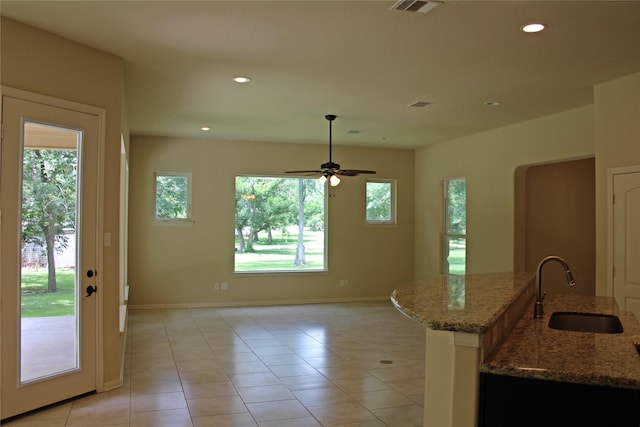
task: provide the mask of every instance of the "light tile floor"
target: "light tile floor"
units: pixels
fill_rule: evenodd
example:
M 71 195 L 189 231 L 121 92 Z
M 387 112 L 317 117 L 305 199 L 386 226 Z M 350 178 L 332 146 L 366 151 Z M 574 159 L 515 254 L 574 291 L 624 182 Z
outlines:
M 424 369 L 425 330 L 423 326 L 403 316 L 388 302 L 369 302 L 263 307 L 132 310 L 129 315 L 124 387 L 111 391 L 76 399 L 6 423 L 10 427 L 27 426 L 123 426 L 309 427 L 327 426 L 396 427 L 420 427 L 423 423 Z

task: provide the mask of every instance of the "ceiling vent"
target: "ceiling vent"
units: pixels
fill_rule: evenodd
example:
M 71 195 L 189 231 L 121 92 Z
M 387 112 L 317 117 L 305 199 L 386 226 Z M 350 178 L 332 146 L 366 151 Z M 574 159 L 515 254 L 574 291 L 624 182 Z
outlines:
M 442 4 L 442 1 L 438 1 L 412 0 L 400 0 L 394 4 L 391 9 L 395 10 L 411 12 L 419 12 L 425 14 Z
M 431 105 L 431 103 L 430 102 L 422 101 L 417 101 L 409 105 L 409 107 L 413 107 L 422 108 Z

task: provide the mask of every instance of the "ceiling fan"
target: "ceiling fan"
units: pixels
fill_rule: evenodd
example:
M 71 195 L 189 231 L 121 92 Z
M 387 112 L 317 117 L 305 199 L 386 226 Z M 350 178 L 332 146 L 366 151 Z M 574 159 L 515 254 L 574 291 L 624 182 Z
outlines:
M 321 184 L 324 184 L 328 179 L 331 186 L 337 186 L 340 182 L 339 176 L 355 176 L 361 174 L 375 174 L 376 172 L 371 170 L 341 169 L 339 164 L 332 162 L 332 122 L 336 119 L 337 115 L 325 115 L 325 117 L 329 122 L 329 161 L 321 165 L 319 170 L 286 171 L 285 173 L 314 175 L 320 174 L 319 180 Z

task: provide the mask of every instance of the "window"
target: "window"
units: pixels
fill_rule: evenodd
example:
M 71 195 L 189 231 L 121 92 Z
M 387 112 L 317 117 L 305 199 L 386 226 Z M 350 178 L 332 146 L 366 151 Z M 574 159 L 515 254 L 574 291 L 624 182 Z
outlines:
M 154 173 L 155 201 L 154 217 L 156 221 L 167 222 L 190 222 L 191 218 L 191 174 L 185 173 L 175 173 L 160 172 Z
M 366 224 L 396 224 L 395 180 L 380 180 L 368 179 L 366 182 Z
M 462 178 L 444 181 L 444 222 L 443 245 L 443 266 L 444 274 L 465 274 L 466 268 L 466 180 Z
M 237 176 L 235 180 L 235 272 L 314 272 L 326 270 L 325 185 L 321 184 L 314 178 Z

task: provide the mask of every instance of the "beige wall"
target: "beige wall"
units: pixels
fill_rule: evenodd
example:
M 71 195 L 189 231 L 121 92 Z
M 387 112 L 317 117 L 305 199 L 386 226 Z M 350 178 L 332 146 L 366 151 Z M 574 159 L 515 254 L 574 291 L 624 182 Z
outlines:
M 122 59 L 2 17 L 2 50 L 1 85 L 106 109 L 107 113 L 105 151 L 103 156 L 104 174 L 104 232 L 111 232 L 113 245 L 104 248 L 102 277 L 103 281 L 104 351 L 104 381 L 107 387 L 118 385 L 120 381 L 122 338 L 119 331 L 118 270 L 118 251 L 119 172 L 122 99 L 124 88 L 124 67 Z
M 316 168 L 326 160 L 328 146 L 324 145 L 288 144 L 132 136 L 130 160 L 129 262 L 130 304 L 135 307 L 149 305 L 199 304 L 203 305 L 302 302 L 373 298 L 388 298 L 395 287 L 412 279 L 413 259 L 414 190 L 413 151 L 334 146 L 334 156 L 342 165 L 352 168 L 377 170 L 375 177 L 397 179 L 398 204 L 398 226 L 365 226 L 364 176 L 342 178 L 341 184 L 330 192 L 328 203 L 328 272 L 303 274 L 255 274 L 233 275 L 235 198 L 234 177 L 239 174 L 283 175 L 284 170 Z M 192 227 L 153 226 L 153 171 L 190 172 L 193 180 Z M 214 291 L 213 282 L 228 282 L 229 291 Z M 347 287 L 338 286 L 341 279 L 350 280 Z
M 467 273 L 513 271 L 514 254 L 514 175 L 518 166 L 559 160 L 592 156 L 594 151 L 593 132 L 593 109 L 589 106 L 423 148 L 416 151 L 416 216 L 415 279 L 434 277 L 440 274 L 440 240 L 442 219 L 441 180 L 466 176 L 467 188 Z
M 551 293 L 565 293 L 591 295 L 595 294 L 595 159 L 590 158 L 571 161 L 556 162 L 528 167 L 524 174 L 525 181 L 523 194 L 516 193 L 516 204 L 520 196 L 525 197 L 524 209 L 515 211 L 516 222 L 520 216 L 524 216 L 524 226 L 520 229 L 516 228 L 515 239 L 525 240 L 524 250 L 519 259 L 516 251 L 515 270 L 535 272 L 540 261 L 550 255 L 560 256 L 568 263 L 576 281 L 576 287 L 568 287 L 562 266 L 558 263 L 550 263 L 545 265 L 544 291 Z
M 610 204 L 608 198 L 607 177 L 608 169 L 613 168 L 640 165 L 640 72 L 605 83 L 596 86 L 594 92 L 596 175 L 596 236 L 597 242 L 596 263 L 596 293 L 602 295 L 607 294 L 607 289 L 611 284 L 608 275 L 609 267 L 607 261 L 609 247 L 608 224 L 608 208 Z
M 468 272 L 475 273 L 493 271 L 512 271 L 514 263 L 514 248 L 523 242 L 514 241 L 514 191 L 522 191 L 514 187 L 514 173 L 519 166 L 595 156 L 596 166 L 595 184 L 596 192 L 595 218 L 596 224 L 596 253 L 595 294 L 607 295 L 609 283 L 608 246 L 608 201 L 607 174 L 609 168 L 640 165 L 640 72 L 595 86 L 593 105 L 416 150 L 416 215 L 415 278 L 432 277 L 440 273 L 441 190 L 440 181 L 451 177 L 466 176 L 468 189 L 467 223 L 468 237 Z

